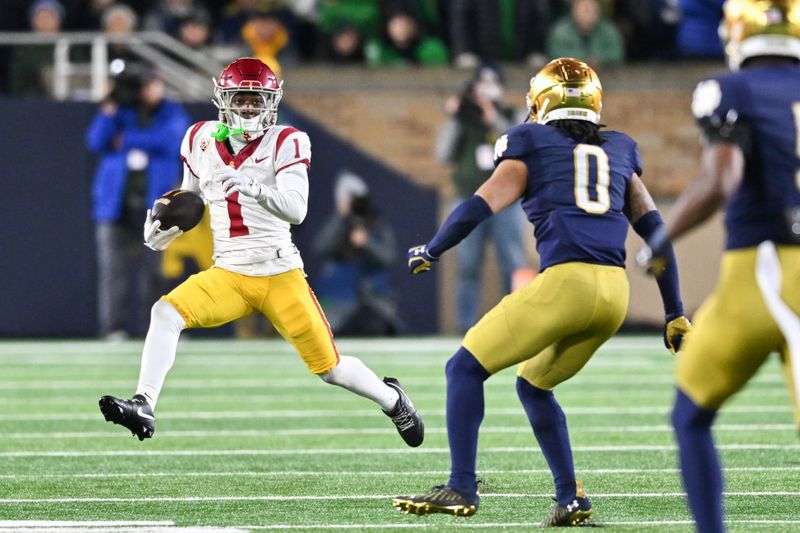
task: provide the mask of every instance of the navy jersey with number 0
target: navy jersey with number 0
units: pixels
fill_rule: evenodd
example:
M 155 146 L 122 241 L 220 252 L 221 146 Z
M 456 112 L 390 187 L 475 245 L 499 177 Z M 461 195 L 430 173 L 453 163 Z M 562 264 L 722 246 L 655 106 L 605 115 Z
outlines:
M 748 68 L 701 82 L 695 91 L 691 111 L 711 142 L 728 140 L 742 146 L 746 159 L 743 181 L 728 203 L 726 210 L 727 249 L 735 249 L 755 246 L 765 240 L 781 243 L 790 243 L 790 237 L 784 215 L 786 210 L 800 205 L 800 145 L 797 128 L 800 121 L 800 67 L 785 65 L 773 65 Z
M 613 131 L 602 131 L 603 145 L 580 144 L 556 127 L 536 124 L 522 124 L 511 129 L 496 142 L 495 165 L 506 159 L 521 160 L 528 168 L 528 182 L 522 198 L 522 206 L 529 221 L 534 225 L 541 270 L 557 264 L 575 261 L 606 265 L 625 266 L 625 243 L 629 222 L 623 212 L 628 187 L 633 173 L 641 174 L 641 160 L 636 143 L 627 135 Z

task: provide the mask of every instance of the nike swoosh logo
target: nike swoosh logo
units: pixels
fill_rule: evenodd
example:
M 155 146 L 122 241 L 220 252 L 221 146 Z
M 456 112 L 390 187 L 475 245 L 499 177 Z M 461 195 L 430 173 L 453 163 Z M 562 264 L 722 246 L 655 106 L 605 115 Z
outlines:
M 268 159 L 269 157 L 270 156 L 266 156 L 260 159 L 256 158 L 255 157 L 254 161 L 257 165 L 258 164 Z
M 143 412 L 141 406 L 137 411 L 137 415 L 138 415 L 143 418 L 151 420 L 155 420 L 154 417 L 147 414 Z

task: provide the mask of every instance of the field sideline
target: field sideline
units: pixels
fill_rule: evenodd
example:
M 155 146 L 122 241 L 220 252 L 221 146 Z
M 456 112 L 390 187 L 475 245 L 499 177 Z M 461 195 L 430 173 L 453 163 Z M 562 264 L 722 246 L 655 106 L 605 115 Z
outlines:
M 155 438 L 141 443 L 122 428 L 105 423 L 96 402 L 103 393 L 129 397 L 137 382 L 141 341 L 112 344 L 90 341 L 0 342 L 0 531 L 178 531 L 185 528 L 213 531 L 256 530 L 453 531 L 465 528 L 493 531 L 530 529 L 543 519 L 552 502 L 553 484 L 516 395 L 512 368 L 492 377 L 486 385 L 486 413 L 481 433 L 478 468 L 484 481 L 480 512 L 468 520 L 439 515 L 422 518 L 403 514 L 391 507 L 391 496 L 424 491 L 447 480 L 449 460 L 444 420 L 444 363 L 460 344 L 458 338 L 340 340 L 341 353 L 359 356 L 380 375 L 398 377 L 426 419 L 426 441 L 420 449 L 406 448 L 390 423 L 370 402 L 316 380 L 284 341 L 183 340 L 158 406 Z M 692 531 L 676 467 L 676 449 L 667 419 L 673 395 L 673 360 L 656 336 L 619 337 L 606 344 L 577 378 L 558 387 L 556 394 L 567 413 L 579 478 L 584 480 L 595 510 L 594 519 L 608 531 Z M 789 399 L 777 362 L 773 359 L 717 419 L 716 434 L 725 466 L 728 516 L 730 531 L 800 531 L 800 448 Z

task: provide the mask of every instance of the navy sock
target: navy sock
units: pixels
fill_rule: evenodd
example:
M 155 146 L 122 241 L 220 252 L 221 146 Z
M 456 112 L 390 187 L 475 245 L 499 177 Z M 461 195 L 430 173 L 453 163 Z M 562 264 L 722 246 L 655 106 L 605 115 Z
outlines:
M 518 376 L 516 384 L 518 396 L 526 412 L 535 436 L 554 477 L 557 503 L 561 505 L 566 505 L 572 502 L 576 496 L 576 484 L 573 460 L 565 416 L 552 391 L 537 388 Z
M 446 365 L 447 389 L 446 411 L 447 427 L 451 458 L 451 475 L 448 485 L 455 490 L 467 496 L 475 496 L 477 489 L 477 480 L 475 471 L 479 429 L 484 413 L 483 383 L 490 375 L 468 350 L 461 347 Z
M 678 389 L 674 408 L 672 414 L 672 422 L 674 426 L 679 447 L 679 455 L 684 487 L 687 493 L 689 508 L 693 514 L 699 533 L 716 533 L 724 531 L 722 498 L 723 482 L 721 469 L 711 433 L 711 427 L 717 412 L 698 407 L 682 390 Z

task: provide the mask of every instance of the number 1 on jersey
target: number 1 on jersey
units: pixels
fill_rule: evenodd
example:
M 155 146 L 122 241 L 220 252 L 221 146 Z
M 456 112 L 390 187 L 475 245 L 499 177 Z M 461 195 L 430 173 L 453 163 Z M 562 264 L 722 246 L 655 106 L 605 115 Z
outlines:
M 604 214 L 610 207 L 610 197 L 609 193 L 610 177 L 608 155 L 599 145 L 578 144 L 574 150 L 575 187 L 574 189 L 576 205 L 585 211 L 592 214 Z M 589 189 L 593 177 L 595 181 L 596 200 L 591 199 Z M 595 176 L 590 176 L 590 157 L 595 159 Z

